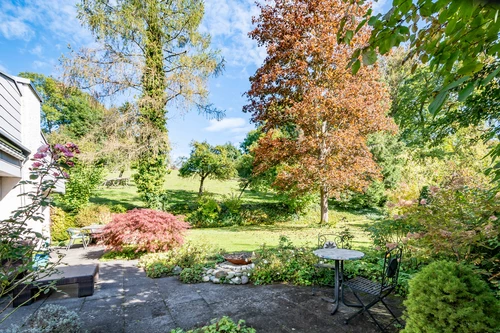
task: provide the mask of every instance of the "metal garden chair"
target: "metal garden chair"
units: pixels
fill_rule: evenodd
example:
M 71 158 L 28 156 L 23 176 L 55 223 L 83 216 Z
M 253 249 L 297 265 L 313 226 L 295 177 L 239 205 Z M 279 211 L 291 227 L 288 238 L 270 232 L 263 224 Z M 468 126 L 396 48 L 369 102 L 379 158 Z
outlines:
M 349 317 L 345 322 L 346 325 L 355 317 L 362 313 L 367 312 L 375 323 L 383 332 L 392 324 L 396 321 L 402 326 L 402 324 L 384 300 L 390 293 L 394 291 L 397 285 L 400 266 L 402 255 L 402 248 L 396 247 L 387 251 L 385 255 L 383 270 L 381 276 L 381 282 L 377 283 L 362 277 L 356 277 L 344 282 L 343 286 L 347 287 L 351 290 L 358 301 L 361 308 L 360 310 Z M 370 311 L 370 309 L 379 302 L 382 303 L 394 319 L 389 323 L 384 326 L 378 321 Z M 364 303 L 358 293 L 361 292 L 372 296 L 372 300 L 368 303 Z M 345 291 L 343 287 L 342 292 Z
M 90 241 L 90 235 L 86 232 L 78 228 L 68 228 L 67 230 L 68 236 L 69 234 L 70 239 L 66 248 L 66 250 L 69 250 L 74 241 L 78 239 L 81 239 L 84 247 L 86 249 L 88 244 Z

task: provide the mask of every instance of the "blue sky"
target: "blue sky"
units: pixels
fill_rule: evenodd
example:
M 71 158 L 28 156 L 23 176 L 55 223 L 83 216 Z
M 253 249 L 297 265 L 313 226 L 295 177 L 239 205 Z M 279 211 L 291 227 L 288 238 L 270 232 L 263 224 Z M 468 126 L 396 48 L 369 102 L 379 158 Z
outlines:
M 237 145 L 254 126 L 249 121 L 250 116 L 241 111 L 247 100 L 241 95 L 250 88 L 249 78 L 261 64 L 266 54 L 264 49 L 258 47 L 246 34 L 252 29 L 251 18 L 259 13 L 253 0 L 206 0 L 206 13 L 201 29 L 211 34 L 213 47 L 221 50 L 226 62 L 226 69 L 222 76 L 212 79 L 209 84 L 210 94 L 210 102 L 220 109 L 226 110 L 226 117 L 221 121 L 210 120 L 194 111 L 185 113 L 173 111 L 168 114 L 169 119 L 167 123 L 172 147 L 172 161 L 181 156 L 188 156 L 190 151 L 189 144 L 192 140 L 201 141 L 205 140 L 212 144 L 222 144 L 230 141 Z M 24 71 L 37 72 L 58 77 L 59 72 L 58 65 L 60 56 L 66 53 L 68 44 L 75 48 L 92 45 L 93 41 L 91 34 L 81 26 L 76 17 L 75 0 L 1 0 L 0 5 L 0 70 L 15 75 Z M 375 11 L 385 11 L 389 4 L 389 0 L 381 0 L 373 6 Z

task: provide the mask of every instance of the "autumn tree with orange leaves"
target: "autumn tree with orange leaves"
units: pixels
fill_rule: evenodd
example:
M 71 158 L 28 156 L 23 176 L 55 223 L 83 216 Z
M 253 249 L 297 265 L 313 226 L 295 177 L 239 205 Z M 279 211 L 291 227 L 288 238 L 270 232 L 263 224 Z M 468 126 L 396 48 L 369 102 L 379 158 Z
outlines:
M 347 44 L 337 42 L 337 32 L 341 27 L 354 31 L 369 6 L 354 6 L 343 0 L 270 0 L 258 5 L 262 13 L 253 20 L 256 27 L 249 35 L 267 49 L 268 55 L 263 64 L 250 79 L 252 88 L 246 93 L 249 101 L 243 111 L 252 113 L 252 120 L 262 125 L 265 134 L 260 140 L 255 152 L 254 172 L 258 174 L 278 165 L 279 172 L 274 184 L 278 188 L 299 194 L 319 190 L 321 194 L 321 223 L 328 223 L 328 199 L 346 190 L 362 191 L 372 180 L 380 177 L 379 169 L 366 144 L 366 138 L 369 133 L 384 130 L 395 130 L 395 124 L 386 115 L 389 105 L 388 93 L 380 79 L 377 66 L 363 67 L 353 76 L 348 64 L 354 50 L 366 43 L 371 32 L 365 27 L 355 34 L 346 34 Z M 340 26 L 345 13 L 350 13 L 344 27 Z

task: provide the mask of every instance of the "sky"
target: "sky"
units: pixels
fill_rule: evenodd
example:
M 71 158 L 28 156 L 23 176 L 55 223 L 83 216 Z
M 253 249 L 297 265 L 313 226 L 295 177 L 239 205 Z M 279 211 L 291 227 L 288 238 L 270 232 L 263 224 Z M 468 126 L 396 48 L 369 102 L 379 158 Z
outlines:
M 174 162 L 178 157 L 190 155 L 190 141 L 206 141 L 213 145 L 231 142 L 237 146 L 254 126 L 250 121 L 250 115 L 243 113 L 242 108 L 246 103 L 246 99 L 243 95 L 250 87 L 249 78 L 262 63 L 266 55 L 265 49 L 258 47 L 256 43 L 248 37 L 248 32 L 252 30 L 252 16 L 257 16 L 259 11 L 253 0 L 205 0 L 205 16 L 200 29 L 212 35 L 212 48 L 220 50 L 226 62 L 225 72 L 220 76 L 209 81 L 210 101 L 217 108 L 225 111 L 225 118 L 220 121 L 209 119 L 195 111 L 187 112 L 171 111 L 168 115 L 167 125 L 172 146 L 171 157 Z M 0 0 L 0 70 L 12 75 L 17 75 L 21 72 L 37 72 L 57 78 L 59 74 L 59 58 L 68 52 L 68 44 L 74 49 L 91 45 L 95 42 L 89 31 L 82 27 L 76 16 L 75 0 Z M 387 12 L 390 0 L 380 0 L 374 4 L 374 12 Z

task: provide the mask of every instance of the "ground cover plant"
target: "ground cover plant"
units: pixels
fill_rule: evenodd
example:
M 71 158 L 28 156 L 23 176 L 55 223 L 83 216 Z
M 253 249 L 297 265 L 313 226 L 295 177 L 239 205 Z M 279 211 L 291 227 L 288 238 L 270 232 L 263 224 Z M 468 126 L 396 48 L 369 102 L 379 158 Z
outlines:
M 83 331 L 82 322 L 78 314 L 74 311 L 69 310 L 62 306 L 50 304 L 42 307 L 31 317 L 22 328 L 16 327 L 6 331 L 1 331 L 4 333 L 80 333 Z
M 188 242 L 181 247 L 175 248 L 167 252 L 157 253 L 149 253 L 142 256 L 139 261 L 139 266 L 143 267 L 148 277 L 157 278 L 181 273 L 179 269 L 193 269 L 198 270 L 202 267 L 213 267 L 215 263 L 224 261 L 221 254 L 225 251 L 207 245 L 195 244 Z
M 213 319 L 211 324 L 203 327 L 191 330 L 186 331 L 182 329 L 178 328 L 169 332 L 171 333 L 256 333 L 256 330 L 250 327 L 247 327 L 244 320 L 240 320 L 236 323 L 230 318 L 226 316 L 219 319 Z

